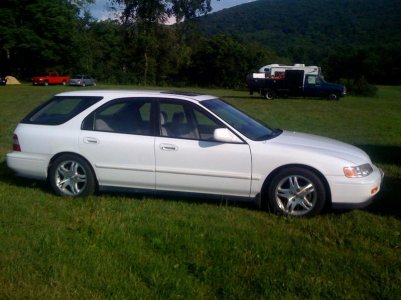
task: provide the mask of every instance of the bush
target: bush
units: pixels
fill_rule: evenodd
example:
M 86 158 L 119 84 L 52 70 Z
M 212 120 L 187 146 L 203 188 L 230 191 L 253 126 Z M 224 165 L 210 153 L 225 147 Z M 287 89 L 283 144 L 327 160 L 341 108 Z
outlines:
M 362 76 L 356 79 L 343 79 L 342 78 L 341 83 L 345 85 L 347 89 L 347 93 L 351 95 L 358 96 L 362 96 L 367 97 L 376 96 L 378 89 L 377 87 L 369 83 L 364 76 Z

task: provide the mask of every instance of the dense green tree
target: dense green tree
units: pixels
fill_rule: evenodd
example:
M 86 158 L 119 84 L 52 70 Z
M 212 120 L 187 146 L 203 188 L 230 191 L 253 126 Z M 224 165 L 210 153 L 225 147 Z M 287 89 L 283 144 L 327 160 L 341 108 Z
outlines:
M 0 62 L 5 71 L 26 77 L 35 73 L 49 69 L 57 70 L 63 72 L 67 72 L 76 66 L 77 49 L 79 46 L 75 37 L 80 34 L 79 21 L 78 23 L 80 10 L 78 5 L 93 1 L 41 0 L 32 1 L 28 0 L 2 0 L 0 6 L 0 30 L 1 34 L 0 45 Z
M 178 61 L 174 56 L 174 48 L 181 48 L 181 45 L 172 45 L 170 42 L 176 40 L 172 31 L 165 28 L 165 24 L 169 18 L 174 18 L 178 21 L 191 19 L 199 14 L 206 13 L 211 11 L 210 0 L 191 1 L 185 0 L 110 0 L 111 4 L 122 6 L 121 21 L 125 31 L 124 46 L 125 69 L 127 73 L 137 72 L 138 68 L 142 70 L 142 74 L 136 77 L 142 84 L 153 83 L 164 78 L 169 71 L 164 68 L 160 68 L 161 64 L 167 67 L 169 61 Z M 166 49 L 166 45 L 174 46 Z
M 218 34 L 210 39 L 204 39 L 201 45 L 194 54 L 192 59 L 192 63 L 188 71 L 190 80 L 192 84 L 197 84 L 207 86 L 217 86 L 233 88 L 234 87 L 245 87 L 245 75 L 257 66 L 263 65 L 263 62 L 280 59 L 275 55 L 259 46 L 252 44 L 245 44 L 230 36 L 222 34 Z
M 86 73 L 90 74 L 100 81 L 112 83 L 124 82 L 123 77 L 124 77 L 122 57 L 123 52 L 123 38 L 121 25 L 116 22 L 111 20 L 101 21 L 94 21 L 89 18 L 89 19 L 81 34 L 77 37 L 79 40 L 80 49 L 78 61 L 78 67 L 73 71 L 76 73 Z
M 365 81 L 383 84 L 401 84 L 401 35 L 401 2 L 397 0 L 384 0 L 380 2 L 372 0 L 312 0 L 308 1 L 286 0 L 279 1 L 271 0 L 257 1 L 222 11 L 207 17 L 197 17 L 211 11 L 210 0 L 108 0 L 122 9 L 120 19 L 103 21 L 94 20 L 87 10 L 87 5 L 95 0 L 1 0 L 0 5 L 0 73 L 12 74 L 24 79 L 29 79 L 31 75 L 50 70 L 66 73 L 89 73 L 102 82 L 118 83 L 220 86 L 227 87 L 242 87 L 247 74 L 268 63 L 300 63 L 320 65 L 327 80 L 343 79 L 360 88 Z M 176 25 L 166 26 L 171 17 L 178 21 Z M 204 36 L 199 26 L 210 34 Z

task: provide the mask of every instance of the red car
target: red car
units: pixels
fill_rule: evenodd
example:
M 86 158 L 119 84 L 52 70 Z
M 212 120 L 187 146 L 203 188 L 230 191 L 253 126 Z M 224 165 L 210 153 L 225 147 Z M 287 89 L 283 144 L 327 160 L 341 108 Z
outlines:
M 56 72 L 50 72 L 46 75 L 42 76 L 38 76 L 32 77 L 32 84 L 35 85 L 42 85 L 46 86 L 51 85 L 66 85 L 69 80 L 70 80 L 69 76 L 61 76 Z

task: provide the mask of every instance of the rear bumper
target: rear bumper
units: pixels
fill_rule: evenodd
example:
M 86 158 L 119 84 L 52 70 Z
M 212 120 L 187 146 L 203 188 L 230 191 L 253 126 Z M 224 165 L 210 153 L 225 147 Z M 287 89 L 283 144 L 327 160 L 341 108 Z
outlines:
M 6 159 L 8 167 L 12 170 L 19 176 L 43 180 L 47 179 L 47 169 L 49 164 L 50 156 L 27 153 L 18 152 L 14 151 L 7 154 Z

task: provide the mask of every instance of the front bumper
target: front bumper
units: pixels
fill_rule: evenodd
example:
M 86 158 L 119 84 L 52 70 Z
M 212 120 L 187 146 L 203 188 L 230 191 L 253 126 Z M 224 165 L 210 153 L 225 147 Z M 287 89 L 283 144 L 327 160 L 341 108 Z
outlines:
M 384 177 L 384 173 L 382 169 L 373 166 L 373 172 L 369 176 L 362 178 L 354 178 L 338 177 L 328 179 L 332 194 L 332 207 L 336 209 L 342 209 L 363 208 L 371 204 L 380 190 Z

